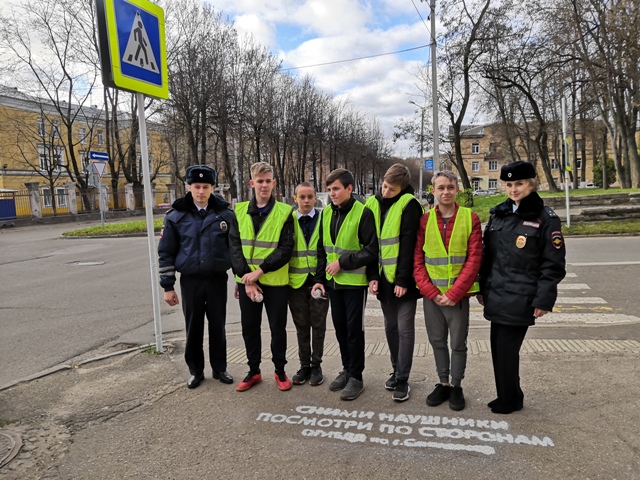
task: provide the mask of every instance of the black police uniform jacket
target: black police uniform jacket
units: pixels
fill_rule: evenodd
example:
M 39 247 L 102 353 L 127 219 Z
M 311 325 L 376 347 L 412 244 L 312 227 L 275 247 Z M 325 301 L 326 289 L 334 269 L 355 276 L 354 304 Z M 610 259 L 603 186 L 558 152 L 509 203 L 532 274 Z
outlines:
M 561 222 L 553 210 L 545 206 L 537 192 L 531 192 L 528 196 L 522 199 L 517 210 L 513 212 L 514 202 L 509 199 L 490 210 L 491 217 L 485 229 L 483 262 L 480 271 L 480 288 L 484 303 L 484 317 L 493 322 L 519 326 L 535 324 L 534 308 L 552 311 L 557 297 L 557 286 L 565 275 L 565 246 L 561 231 Z
M 176 270 L 183 275 L 197 276 L 224 275 L 231 266 L 231 260 L 228 236 L 229 230 L 236 221 L 234 213 L 229 209 L 229 203 L 219 196 L 210 195 L 205 217 L 201 216 L 191 194 L 174 201 L 172 208 L 166 215 L 158 248 L 160 283 L 166 292 L 174 289 Z

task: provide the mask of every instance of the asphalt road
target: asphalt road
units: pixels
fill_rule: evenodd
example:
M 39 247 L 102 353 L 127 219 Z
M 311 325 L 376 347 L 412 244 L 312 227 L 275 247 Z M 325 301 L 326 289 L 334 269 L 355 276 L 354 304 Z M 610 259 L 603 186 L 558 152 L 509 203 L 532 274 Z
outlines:
M 62 239 L 60 233 L 83 225 L 66 224 L 61 226 L 42 226 L 0 230 L 0 357 L 1 361 L 0 386 L 72 359 L 124 337 L 127 333 L 141 328 L 153 332 L 150 278 L 146 238 Z M 581 282 L 589 285 L 588 295 L 605 298 L 610 312 L 636 316 L 638 303 L 638 279 L 640 275 L 640 237 L 604 238 L 567 238 L 569 271 L 575 272 Z M 238 302 L 229 301 L 229 330 L 238 330 Z M 597 338 L 603 334 L 597 328 L 585 329 L 575 328 L 576 334 L 583 338 Z M 623 338 L 629 333 L 627 327 L 606 327 L 608 334 Z M 163 315 L 171 314 L 176 318 L 180 313 L 164 305 Z M 552 326 L 544 326 L 537 331 L 549 337 Z

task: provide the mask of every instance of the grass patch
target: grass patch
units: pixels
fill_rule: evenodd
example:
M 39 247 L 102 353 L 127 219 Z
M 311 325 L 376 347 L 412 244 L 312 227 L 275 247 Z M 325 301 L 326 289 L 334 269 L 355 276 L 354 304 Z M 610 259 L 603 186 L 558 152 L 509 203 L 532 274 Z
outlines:
M 482 223 L 486 223 L 489 219 L 489 210 L 495 206 L 503 202 L 507 199 L 507 194 L 496 194 L 498 195 L 486 196 L 478 196 L 474 197 L 474 205 L 471 209 L 476 213 L 477 213 Z
M 640 189 L 634 188 L 630 189 L 614 188 L 605 189 L 599 188 L 583 188 L 579 189 L 569 189 L 569 197 L 581 196 L 598 195 L 610 194 L 627 193 L 639 193 Z M 540 197 L 563 197 L 567 195 L 564 189 L 559 192 L 551 193 L 547 191 L 539 191 Z
M 0 418 L 0 428 L 2 428 L 6 426 L 11 424 L 16 423 L 17 420 L 4 419 Z
M 580 235 L 615 234 L 636 233 L 640 232 L 640 220 L 615 220 L 617 221 L 594 222 L 573 224 L 569 227 L 563 226 L 562 230 L 565 235 Z
M 104 227 L 100 226 L 96 226 L 65 232 L 61 235 L 69 237 L 86 237 L 106 235 L 119 235 L 145 233 L 147 232 L 145 219 L 139 221 L 105 224 Z M 162 227 L 163 219 L 154 219 L 154 229 L 157 233 Z

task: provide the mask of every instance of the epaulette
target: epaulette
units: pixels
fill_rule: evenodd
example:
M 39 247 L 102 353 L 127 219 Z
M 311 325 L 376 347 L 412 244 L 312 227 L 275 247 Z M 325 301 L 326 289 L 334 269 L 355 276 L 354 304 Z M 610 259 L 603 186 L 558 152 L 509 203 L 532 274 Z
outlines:
M 547 213 L 550 217 L 557 217 L 557 215 L 553 209 L 551 207 L 545 206 L 544 208 Z

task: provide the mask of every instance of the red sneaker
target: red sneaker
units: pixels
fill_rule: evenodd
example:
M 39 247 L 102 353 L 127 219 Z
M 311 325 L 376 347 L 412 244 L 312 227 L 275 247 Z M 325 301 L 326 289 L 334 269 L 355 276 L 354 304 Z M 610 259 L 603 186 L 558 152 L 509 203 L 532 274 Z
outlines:
M 235 390 L 242 392 L 247 390 L 251 388 L 256 384 L 262 382 L 262 377 L 260 372 L 256 373 L 249 372 L 242 382 L 240 382 Z
M 280 373 L 275 372 L 277 373 L 274 373 L 274 377 L 278 387 L 281 391 L 285 391 L 290 390 L 292 385 L 290 380 L 288 378 L 284 372 Z

